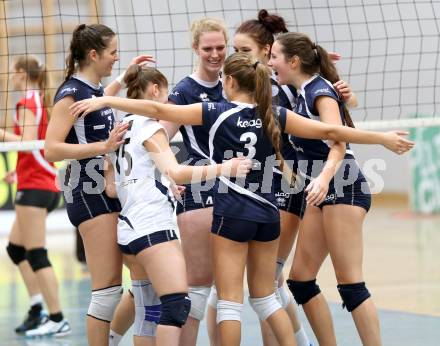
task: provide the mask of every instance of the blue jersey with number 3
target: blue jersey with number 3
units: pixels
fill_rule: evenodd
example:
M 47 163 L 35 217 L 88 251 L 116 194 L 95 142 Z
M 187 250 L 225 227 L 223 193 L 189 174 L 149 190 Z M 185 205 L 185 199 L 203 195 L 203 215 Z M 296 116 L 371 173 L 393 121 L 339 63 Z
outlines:
M 226 102 L 218 103 L 203 103 L 203 125 L 209 133 L 209 152 L 212 162 L 221 163 L 225 159 L 229 159 L 233 157 L 245 156 L 253 161 L 253 170 L 243 179 L 227 178 L 223 177 L 219 179 L 214 200 L 214 214 L 253 221 L 262 222 L 275 222 L 279 217 L 272 185 L 273 169 L 275 162 L 275 153 L 270 139 L 265 135 L 262 121 L 253 105 L 241 103 L 230 103 Z M 282 129 L 284 129 L 286 120 L 286 112 L 284 108 L 278 106 L 275 113 Z

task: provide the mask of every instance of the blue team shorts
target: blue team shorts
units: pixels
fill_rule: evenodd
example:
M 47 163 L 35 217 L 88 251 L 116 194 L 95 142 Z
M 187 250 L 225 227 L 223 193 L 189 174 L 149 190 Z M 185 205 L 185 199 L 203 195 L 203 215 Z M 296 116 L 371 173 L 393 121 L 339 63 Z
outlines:
M 143 236 L 132 241 L 126 245 L 118 244 L 119 248 L 121 249 L 122 253 L 129 255 L 136 255 L 145 249 L 161 243 L 178 239 L 175 230 L 162 230 Z
M 74 170 L 73 172 L 71 162 L 66 168 L 66 172 L 62 184 L 62 189 L 68 216 L 72 224 L 77 227 L 83 222 L 103 214 L 117 212 L 121 212 L 121 206 L 118 199 L 108 197 L 104 190 L 104 172 L 98 168 L 95 176 L 91 177 L 84 173 L 84 166 L 88 159 L 80 161 L 81 165 L 80 171 Z M 90 185 L 90 191 L 85 191 L 86 185 Z M 103 158 L 93 158 L 98 163 Z M 101 183 L 101 187 L 97 186 Z
M 75 189 L 72 193 L 72 200 L 70 202 L 65 199 L 66 208 L 69 219 L 74 226 L 77 227 L 83 222 L 103 214 L 117 212 L 121 212 L 121 206 L 119 200 L 116 198 L 110 198 L 104 192 L 97 194 L 92 194 L 86 193 L 81 189 Z
M 237 242 L 247 242 L 252 240 L 264 242 L 272 241 L 278 238 L 280 234 L 280 221 L 269 223 L 265 223 L 245 220 L 218 215 L 213 215 L 213 220 L 211 232 L 215 234 Z
M 305 203 L 304 196 L 304 189 L 302 189 L 296 193 L 291 193 L 283 191 L 281 183 L 283 178 L 281 174 L 274 173 L 273 178 L 273 183 L 276 200 L 277 205 L 279 209 L 295 215 L 302 219 L 304 213 L 305 207 L 302 205 Z
M 368 212 L 371 206 L 371 194 L 366 180 L 362 173 L 360 173 L 356 181 L 352 184 L 336 189 L 333 181 L 333 179 L 329 185 L 329 189 L 325 199 L 318 207 L 321 209 L 325 206 L 330 205 L 342 204 L 356 206 L 360 207 L 364 209 Z M 304 195 L 304 208 L 303 213 L 305 212 L 306 204 L 305 200 L 306 196 L 306 192 Z
M 189 211 L 194 210 L 206 208 L 213 207 L 213 188 L 207 191 L 202 191 L 198 188 L 194 188 L 189 184 L 184 186 L 187 187 L 181 197 L 183 202 L 177 202 L 176 215 Z

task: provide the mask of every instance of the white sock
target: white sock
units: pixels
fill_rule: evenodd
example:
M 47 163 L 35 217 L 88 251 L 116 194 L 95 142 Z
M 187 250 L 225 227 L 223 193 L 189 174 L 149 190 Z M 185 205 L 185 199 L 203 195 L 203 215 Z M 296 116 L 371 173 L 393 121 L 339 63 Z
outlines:
M 295 337 L 297 345 L 298 346 L 310 346 L 312 345 L 303 327 L 301 325 L 301 328 L 295 333 Z
M 110 330 L 109 339 L 109 346 L 117 346 L 121 340 L 123 336 L 118 334 L 112 330 Z
M 41 304 L 42 306 L 43 302 L 43 298 L 42 294 L 35 294 L 30 297 L 30 305 L 32 306 L 37 304 Z

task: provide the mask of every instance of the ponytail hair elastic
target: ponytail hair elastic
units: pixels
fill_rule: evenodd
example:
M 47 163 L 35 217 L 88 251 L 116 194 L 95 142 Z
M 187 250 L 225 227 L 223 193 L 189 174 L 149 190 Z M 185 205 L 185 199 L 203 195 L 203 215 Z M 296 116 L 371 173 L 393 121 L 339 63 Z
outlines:
M 317 45 L 314 41 L 312 44 L 312 48 L 315 54 L 316 58 L 316 59 L 320 59 L 320 57 L 317 49 Z

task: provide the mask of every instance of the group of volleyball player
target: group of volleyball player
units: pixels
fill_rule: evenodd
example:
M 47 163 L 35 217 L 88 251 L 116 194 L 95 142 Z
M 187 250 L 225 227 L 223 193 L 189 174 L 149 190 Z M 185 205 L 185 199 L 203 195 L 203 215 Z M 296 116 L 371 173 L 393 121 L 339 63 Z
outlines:
M 320 345 L 336 345 L 336 338 L 328 305 L 316 282 L 316 276 L 324 259 L 330 254 L 344 308 L 350 311 L 363 345 L 381 345 L 378 316 L 362 275 L 362 222 L 372 202 L 368 186 L 348 143 L 380 144 L 401 155 L 414 145 L 403 137 L 403 132 L 377 133 L 355 129 L 346 106 L 355 106 L 357 102 L 348 85 L 340 80 L 334 64 L 337 54 L 330 54 L 304 34 L 288 32 L 283 18 L 261 9 L 257 19 L 246 21 L 239 26 L 233 38 L 234 54 L 227 57 L 228 32 L 221 21 L 207 18 L 194 21 L 191 27 L 193 49 L 198 58 L 197 68 L 168 92 L 168 82 L 160 71 L 147 65 L 154 59 L 146 55 L 134 58 L 125 72 L 104 89 L 100 80 L 111 75 L 113 64 L 119 60 L 115 33 L 103 24 L 79 25 L 74 31 L 70 46 L 65 80 L 57 91 L 45 139 L 45 161 L 70 160 L 61 184 L 70 221 L 78 228 L 83 239 L 92 291 L 87 317 L 87 336 L 89 345 L 117 345 L 125 332 L 133 325 L 134 345 L 195 345 L 200 322 L 207 311 L 207 324 L 211 345 L 240 345 L 244 295 L 244 274 L 246 269 L 250 304 L 260 320 L 264 345 L 311 345 L 310 341 L 298 319 L 292 297 L 302 307 Z M 40 232 L 41 244 L 27 245 L 23 235 L 32 226 L 17 221 L 11 234 L 8 252 L 20 269 L 33 302 L 40 291 L 48 304 L 49 316 L 43 316 L 40 307 L 20 330 L 28 336 L 63 335 L 71 331 L 56 299 L 56 283 L 44 246 L 44 227 Z M 177 162 L 169 142 L 179 130 L 189 156 L 184 165 Z M 37 113 L 26 102 L 17 109 L 17 136 L 24 136 L 26 128 L 21 111 Z M 296 240 L 296 249 L 287 284 L 292 295 L 284 288 L 283 266 Z M 132 284 L 129 293 L 122 294 L 122 262 L 129 268 Z M 40 211 L 43 220 L 50 205 L 36 205 L 30 197 L 26 207 Z M 27 69 L 14 64 L 14 74 L 22 73 L 26 84 L 34 81 Z M 46 273 L 34 288 L 26 277 L 41 276 Z M 126 115 L 117 121 L 112 109 L 122 110 Z M 113 97 L 126 86 L 127 98 Z M 16 208 L 18 221 L 21 205 L 17 195 Z M 176 206 L 178 232 L 172 217 Z M 21 188 L 17 189 L 35 196 L 28 187 Z M 31 186 L 40 191 L 48 190 L 47 186 Z

